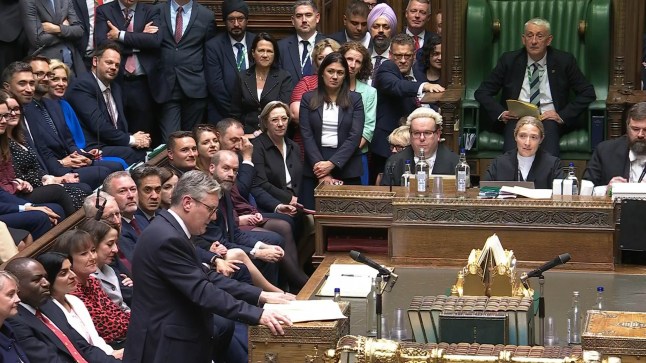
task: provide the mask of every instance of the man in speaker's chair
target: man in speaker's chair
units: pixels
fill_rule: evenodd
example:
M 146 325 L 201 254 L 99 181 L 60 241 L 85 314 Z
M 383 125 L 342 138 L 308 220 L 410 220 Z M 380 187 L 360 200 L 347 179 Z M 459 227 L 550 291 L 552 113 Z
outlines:
M 506 101 L 510 99 L 523 101 L 535 104 L 539 108 L 540 118 L 545 128 L 545 138 L 541 147 L 554 156 L 559 156 L 559 138 L 564 129 L 575 125 L 578 118 L 596 98 L 593 86 L 584 76 L 577 65 L 575 57 L 569 53 L 555 49 L 550 46 L 553 39 L 548 20 L 534 17 L 525 23 L 524 32 L 521 38 L 524 48 L 514 51 L 504 53 L 491 73 L 475 92 L 474 97 L 484 108 L 491 119 L 504 123 L 504 152 L 509 151 L 515 147 L 513 132 L 519 117 L 506 109 Z M 570 99 L 571 90 L 575 95 L 574 99 Z M 494 98 L 500 91 L 500 100 Z

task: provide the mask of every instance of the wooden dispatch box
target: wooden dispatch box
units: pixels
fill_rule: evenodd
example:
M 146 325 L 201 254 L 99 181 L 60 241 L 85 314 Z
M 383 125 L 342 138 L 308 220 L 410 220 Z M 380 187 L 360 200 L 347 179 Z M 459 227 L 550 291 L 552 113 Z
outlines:
M 582 345 L 584 350 L 594 350 L 604 355 L 635 356 L 646 356 L 646 313 L 638 312 L 610 311 L 588 310 L 582 338 Z
M 322 357 L 326 350 L 335 348 L 340 337 L 350 334 L 350 302 L 339 302 L 343 314 L 348 318 L 340 320 L 297 323 L 290 327 L 285 327 L 285 336 L 273 336 L 269 329 L 263 326 L 249 326 L 249 363 L 281 363 L 306 362 L 307 358 Z

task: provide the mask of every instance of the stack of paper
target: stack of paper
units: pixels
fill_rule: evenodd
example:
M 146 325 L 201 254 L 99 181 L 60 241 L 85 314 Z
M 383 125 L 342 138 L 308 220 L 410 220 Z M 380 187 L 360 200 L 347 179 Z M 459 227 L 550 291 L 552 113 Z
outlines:
M 377 270 L 365 265 L 359 264 L 331 264 L 328 277 L 317 295 L 320 296 L 334 296 L 334 289 L 339 288 L 342 297 L 358 297 L 365 298 L 371 290 L 372 279 L 377 277 Z
M 266 310 L 270 310 L 279 312 L 287 316 L 293 323 L 311 321 L 318 321 L 344 319 L 347 317 L 343 314 L 339 306 L 339 304 L 331 300 L 295 300 L 285 304 L 266 304 L 262 307 Z
M 532 199 L 548 199 L 552 198 L 552 189 L 532 189 L 516 186 L 511 187 L 507 186 L 501 187 L 499 198 L 504 193 L 512 194 L 525 197 Z

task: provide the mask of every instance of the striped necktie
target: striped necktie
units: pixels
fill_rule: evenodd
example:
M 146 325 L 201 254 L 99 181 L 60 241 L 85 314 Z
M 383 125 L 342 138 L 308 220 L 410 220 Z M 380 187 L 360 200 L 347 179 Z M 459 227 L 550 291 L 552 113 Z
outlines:
M 530 91 L 530 103 L 540 106 L 540 73 L 538 64 L 535 62 L 530 66 L 531 72 L 529 77 Z

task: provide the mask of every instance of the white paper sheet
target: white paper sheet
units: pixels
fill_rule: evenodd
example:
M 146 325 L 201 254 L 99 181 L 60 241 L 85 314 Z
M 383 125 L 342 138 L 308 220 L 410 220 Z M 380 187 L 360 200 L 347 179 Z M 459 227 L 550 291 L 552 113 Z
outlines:
M 345 319 L 346 317 L 342 312 L 339 306 L 339 304 L 331 300 L 295 300 L 285 304 L 265 304 L 263 308 L 266 310 L 270 310 L 280 312 L 288 316 L 293 323 L 312 321 L 319 321 Z

